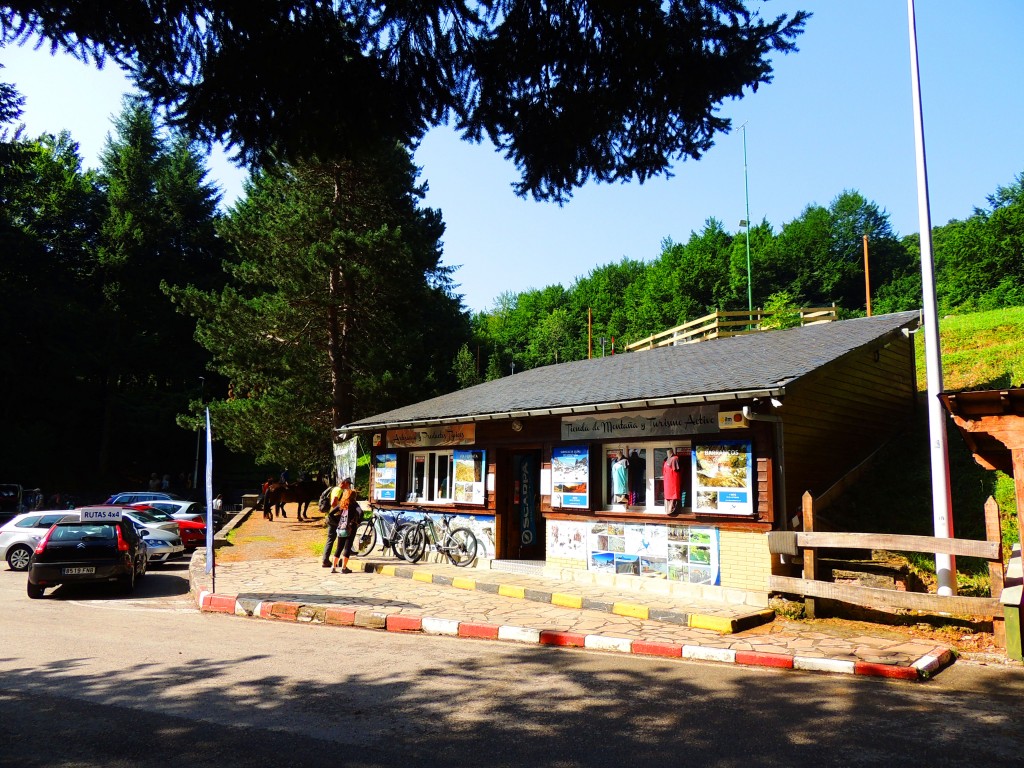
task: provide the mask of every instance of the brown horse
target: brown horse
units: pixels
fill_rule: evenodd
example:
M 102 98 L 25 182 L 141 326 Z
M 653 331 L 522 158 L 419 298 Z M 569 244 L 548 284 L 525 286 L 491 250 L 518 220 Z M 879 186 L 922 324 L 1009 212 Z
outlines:
M 316 480 L 304 480 L 285 484 L 278 482 L 272 483 L 264 496 L 263 507 L 264 516 L 268 519 L 273 520 L 275 510 L 278 517 L 287 517 L 284 504 L 289 503 L 298 503 L 298 520 L 309 520 L 307 513 L 310 504 L 318 500 L 320 495 L 326 487 L 323 482 Z

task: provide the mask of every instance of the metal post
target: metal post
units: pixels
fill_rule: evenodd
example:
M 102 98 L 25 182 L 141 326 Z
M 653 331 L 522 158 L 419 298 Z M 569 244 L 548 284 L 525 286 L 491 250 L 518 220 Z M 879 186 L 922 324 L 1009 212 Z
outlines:
M 748 282 L 748 322 L 752 322 L 752 280 L 749 231 L 750 227 L 749 196 L 749 191 L 747 161 L 746 122 L 741 127 L 743 135 L 744 171 L 746 215 L 746 263 Z
M 866 314 L 869 318 L 872 315 L 870 289 L 869 262 L 868 238 L 867 234 L 863 234 L 863 241 L 864 260 L 865 276 L 866 308 Z
M 918 61 L 914 0 L 908 0 L 912 91 L 914 106 L 915 140 L 923 298 L 923 321 L 925 333 L 925 349 L 927 404 L 931 460 L 933 519 L 935 538 L 953 538 L 953 521 L 951 504 L 946 426 L 943 408 L 938 396 L 943 390 L 943 380 L 935 287 L 923 122 Z M 937 552 L 935 558 L 939 595 L 953 595 L 956 590 L 955 557 Z

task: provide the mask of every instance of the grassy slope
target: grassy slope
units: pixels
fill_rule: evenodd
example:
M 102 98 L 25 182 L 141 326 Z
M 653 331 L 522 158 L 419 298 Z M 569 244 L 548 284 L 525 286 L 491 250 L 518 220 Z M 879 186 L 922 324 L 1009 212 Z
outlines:
M 834 514 L 842 517 L 839 527 L 850 530 L 932 535 L 931 476 L 926 408 L 926 375 L 923 331 L 916 338 L 919 405 L 911 429 L 885 448 L 863 482 L 845 498 Z M 944 390 L 949 391 L 1002 388 L 1024 385 L 1024 307 L 943 317 L 940 322 Z M 1002 510 L 1004 543 L 1017 540 L 1013 480 L 1002 473 L 985 470 L 976 464 L 951 419 L 947 420 L 951 490 L 955 536 L 963 538 L 984 539 L 983 502 L 993 495 Z M 987 593 L 987 562 L 962 558 L 957 563 L 962 594 Z M 934 561 L 927 556 L 910 556 L 920 569 L 934 571 Z

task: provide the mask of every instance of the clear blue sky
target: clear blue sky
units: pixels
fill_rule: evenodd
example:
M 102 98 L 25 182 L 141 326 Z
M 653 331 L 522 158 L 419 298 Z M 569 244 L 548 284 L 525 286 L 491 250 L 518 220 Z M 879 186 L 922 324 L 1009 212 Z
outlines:
M 900 0 L 775 0 L 749 3 L 767 17 L 803 8 L 813 13 L 796 53 L 775 58 L 775 81 L 743 99 L 724 103 L 721 112 L 738 126 L 746 121 L 750 216 L 755 223 L 765 218 L 778 230 L 811 203 L 827 205 L 846 188 L 857 190 L 889 212 L 894 229 L 901 235 L 919 232 L 907 4 Z M 415 156 L 430 189 L 426 204 L 441 209 L 446 223 L 445 263 L 459 266 L 456 277 L 468 309 L 490 309 L 499 293 L 561 284 L 566 287 L 595 268 L 623 259 L 653 260 L 665 238 L 683 242 L 712 216 L 734 233 L 745 214 L 742 132 L 721 135 L 704 159 L 678 163 L 673 179 L 621 185 L 587 185 L 565 206 L 520 199 L 510 189 L 516 170 L 488 145 L 469 145 L 444 128 L 428 134 Z M 1010 184 L 1024 169 L 1024 50 L 1018 38 L 1024 26 L 1023 0 L 916 0 L 916 11 L 932 225 L 966 217 L 1001 185 Z M 86 166 L 94 166 L 128 83 L 115 68 L 97 72 L 66 57 L 51 58 L 46 50 L 0 48 L 0 81 L 13 82 L 27 99 L 24 121 L 29 135 L 68 129 L 80 144 Z M 218 155 L 210 159 L 211 177 L 222 186 L 228 205 L 240 194 L 243 174 Z

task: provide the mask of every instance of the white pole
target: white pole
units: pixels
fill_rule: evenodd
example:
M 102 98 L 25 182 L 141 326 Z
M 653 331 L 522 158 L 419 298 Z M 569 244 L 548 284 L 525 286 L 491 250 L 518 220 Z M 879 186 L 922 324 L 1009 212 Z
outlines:
M 935 287 L 923 122 L 918 61 L 914 0 L 908 0 L 912 88 L 914 106 L 915 140 L 923 298 L 923 321 L 925 333 L 925 351 L 927 398 L 931 465 L 934 534 L 936 538 L 953 538 L 953 519 L 951 506 L 946 426 L 945 416 L 938 396 L 943 390 L 943 380 Z M 935 557 L 939 595 L 951 595 L 956 593 L 956 574 L 955 557 L 937 553 Z
M 746 220 L 745 232 L 746 230 L 746 263 L 748 283 L 748 322 L 752 322 L 752 280 L 749 231 L 751 224 L 750 220 L 749 203 L 749 191 L 747 161 L 746 122 L 741 126 L 743 133 L 744 175 L 745 188 Z

